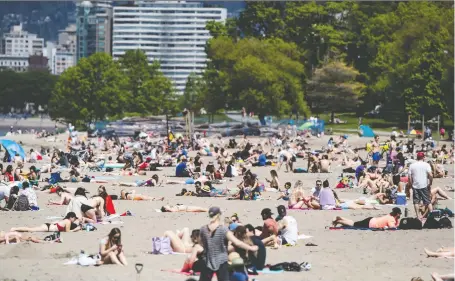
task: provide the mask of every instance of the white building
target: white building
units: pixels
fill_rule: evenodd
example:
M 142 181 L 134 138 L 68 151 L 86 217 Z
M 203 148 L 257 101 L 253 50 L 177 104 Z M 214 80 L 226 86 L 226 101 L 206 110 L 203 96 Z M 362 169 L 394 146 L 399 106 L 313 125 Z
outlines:
M 162 72 L 174 82 L 177 93 L 183 93 L 188 75 L 193 72 L 200 73 L 206 68 L 207 56 L 205 52 L 205 45 L 210 36 L 209 32 L 206 28 L 206 22 L 212 20 L 222 22 L 226 20 L 227 12 L 225 8 L 204 8 L 200 3 L 187 3 L 183 1 L 157 1 L 155 2 L 140 2 L 138 7 L 114 7 L 113 20 L 112 55 L 116 60 L 128 50 L 140 49 L 146 52 L 150 63 L 156 59 L 160 62 Z
M 29 56 L 22 56 L 6 55 L 0 54 L 0 70 L 3 69 L 9 69 L 18 72 L 23 72 L 28 70 L 29 62 Z
M 5 55 L 16 56 L 22 56 L 27 57 L 31 55 L 43 54 L 44 43 L 44 39 L 38 38 L 36 34 L 32 34 L 22 30 L 22 25 L 12 27 L 10 32 L 3 35 L 2 43 L 3 47 L 3 52 Z
M 68 51 L 62 50 L 56 50 L 53 61 L 52 73 L 56 75 L 60 75 L 67 69 L 72 66 L 76 65 L 76 57 L 74 53 Z

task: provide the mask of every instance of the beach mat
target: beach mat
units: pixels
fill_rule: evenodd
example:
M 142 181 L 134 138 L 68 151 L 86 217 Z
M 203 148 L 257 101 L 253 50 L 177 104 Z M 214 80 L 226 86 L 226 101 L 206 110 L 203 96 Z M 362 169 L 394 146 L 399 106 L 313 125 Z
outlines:
M 181 274 L 187 276 L 198 276 L 201 274 L 198 272 L 194 272 L 196 273 L 190 272 L 182 272 L 181 269 L 169 269 L 171 270 L 166 269 L 162 269 L 161 271 L 166 272 Z M 266 274 L 277 274 L 285 272 L 283 271 L 285 270 L 272 271 L 268 268 L 264 268 L 263 270 L 257 270 L 257 271 L 259 275 Z M 253 277 L 258 275 L 249 275 L 249 277 Z M 213 279 L 217 280 L 216 279 L 216 276 L 214 275 Z
M 387 231 L 400 230 L 397 228 L 390 228 L 386 229 L 378 228 L 365 228 L 349 226 L 344 226 L 340 227 L 331 227 L 328 229 L 333 230 L 361 230 L 378 231 Z

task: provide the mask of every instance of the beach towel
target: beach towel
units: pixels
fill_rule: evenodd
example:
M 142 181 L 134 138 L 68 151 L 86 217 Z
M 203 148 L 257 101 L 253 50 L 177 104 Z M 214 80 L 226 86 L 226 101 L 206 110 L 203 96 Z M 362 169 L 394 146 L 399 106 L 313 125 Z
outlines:
M 290 209 L 288 206 L 288 210 L 299 211 L 309 211 L 313 210 L 318 211 L 323 211 L 319 209 L 317 209 L 304 208 L 294 209 Z M 335 209 L 328 210 L 322 210 L 324 211 L 340 211 L 344 209 L 340 208 L 333 208 Z
M 331 227 L 328 229 L 333 230 L 362 230 L 379 231 L 386 231 L 401 230 L 398 228 L 389 228 L 385 229 L 377 228 L 365 228 L 349 226 L 344 226 L 340 227 Z

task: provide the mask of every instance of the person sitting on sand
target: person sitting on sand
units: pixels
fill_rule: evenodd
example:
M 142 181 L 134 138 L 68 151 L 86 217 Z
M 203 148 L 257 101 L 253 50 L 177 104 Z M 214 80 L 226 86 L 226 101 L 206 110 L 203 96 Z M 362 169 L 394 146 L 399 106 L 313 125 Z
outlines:
M 76 213 L 83 223 L 96 223 L 97 219 L 95 209 L 91 205 L 86 195 L 87 191 L 83 188 L 79 187 L 74 194 L 74 196 L 68 205 L 67 209 L 67 213 L 72 212 Z
M 435 252 L 431 251 L 425 248 L 424 249 L 424 250 L 428 257 L 439 257 L 450 258 L 454 258 L 455 256 L 455 250 L 452 246 L 452 248 L 444 248 L 444 247 L 439 249 Z
M 333 192 L 330 188 L 330 185 L 327 179 L 323 183 L 323 188 L 320 190 L 319 195 L 318 201 L 320 206 L 322 210 L 332 210 L 336 208 L 336 200 Z
M 291 184 L 290 182 L 286 182 L 284 187 L 284 191 L 282 191 L 280 195 L 277 199 L 277 200 L 284 199 L 282 200 L 288 201 L 290 197 L 291 193 L 291 191 L 290 193 Z
M 81 227 L 74 224 L 74 222 L 78 219 L 75 213 L 73 212 L 68 212 L 64 219 L 55 223 L 46 223 L 41 225 L 37 227 L 18 227 L 10 228 L 12 229 L 9 231 L 15 232 L 13 231 L 22 232 L 75 232 L 81 230 Z
M 434 187 L 436 188 L 431 188 L 431 203 L 434 207 L 435 205 L 439 199 L 439 197 L 443 199 L 444 200 L 448 200 L 452 198 L 448 196 L 446 192 L 439 187 Z
M 378 228 L 382 229 L 387 228 L 397 228 L 399 220 L 401 216 L 401 209 L 397 207 L 394 207 L 391 213 L 387 215 L 380 217 L 374 217 L 376 218 L 370 217 L 363 220 L 355 222 L 349 219 L 337 216 L 332 222 L 332 227 L 337 227 L 337 225 L 354 227 L 361 228 Z
M 183 269 L 182 267 L 181 272 L 201 272 L 205 266 L 203 258 L 203 247 L 201 246 L 200 235 L 200 231 L 198 228 L 197 230 L 193 230 L 191 234 L 191 239 L 193 244 L 190 255 L 189 255 L 184 264 Z
M 130 192 L 126 192 L 125 190 L 121 190 L 120 199 L 122 200 L 126 200 L 145 201 L 163 201 L 164 199 L 164 197 L 153 197 L 145 195 L 138 194 L 137 195 L 135 190 L 133 190 Z
M 261 215 L 264 222 L 263 228 L 262 229 L 262 233 L 259 235 L 264 245 L 273 245 L 274 249 L 278 247 L 278 244 L 276 239 L 278 234 L 279 228 L 278 223 L 272 217 L 273 214 L 271 210 L 272 209 L 266 208 L 261 211 Z
M 180 204 L 177 204 L 172 206 L 170 205 L 166 205 L 161 208 L 161 211 L 164 212 L 207 212 L 208 210 L 209 209 L 197 206 L 192 206 Z
M 322 158 L 319 163 L 320 167 L 320 173 L 330 173 L 331 169 L 331 161 L 329 159 L 328 155 L 323 155 Z
M 102 185 L 98 187 L 98 196 L 100 196 L 104 201 L 104 211 L 106 215 L 111 215 L 116 214 L 115 208 L 113 203 L 112 198 L 107 192 L 105 186 Z
M 49 199 L 48 204 L 53 205 L 68 205 L 73 198 L 72 194 L 68 191 L 64 189 L 61 187 L 57 187 L 55 192 L 60 198 L 60 200 L 56 201 Z
M 266 179 L 266 181 L 270 184 L 269 188 L 266 188 L 266 191 L 279 191 L 280 184 L 278 179 L 278 175 L 275 169 L 270 171 L 271 179 L 272 180 Z
M 124 253 L 123 246 L 121 242 L 121 232 L 119 228 L 113 228 L 110 232 L 107 237 L 103 238 L 100 242 L 99 252 L 101 256 L 101 260 L 99 264 L 114 264 L 123 266 L 127 266 L 128 264 Z
M 197 229 L 193 230 L 190 234 L 190 229 L 185 227 L 181 230 L 177 230 L 176 232 L 170 231 L 165 231 L 163 236 L 169 238 L 171 243 L 171 247 L 174 253 L 191 253 L 192 250 L 194 245 L 197 244 L 197 241 L 199 233 Z

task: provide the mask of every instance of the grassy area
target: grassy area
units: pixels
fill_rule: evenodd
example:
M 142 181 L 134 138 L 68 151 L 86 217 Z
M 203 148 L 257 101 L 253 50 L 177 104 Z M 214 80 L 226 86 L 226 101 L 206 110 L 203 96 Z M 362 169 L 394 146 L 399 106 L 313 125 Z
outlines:
M 330 124 L 330 114 L 322 114 L 319 118 L 323 119 L 326 123 L 326 128 L 332 128 L 332 130 L 340 130 L 338 131 L 347 130 L 358 130 L 358 124 L 359 120 L 357 116 L 353 113 L 341 113 L 334 116 L 347 123 L 341 124 Z M 384 131 L 392 131 L 392 129 L 400 129 L 405 130 L 408 128 L 400 128 L 399 124 L 381 119 L 362 117 L 362 124 L 367 125 L 374 129 Z

